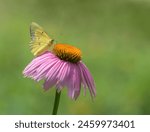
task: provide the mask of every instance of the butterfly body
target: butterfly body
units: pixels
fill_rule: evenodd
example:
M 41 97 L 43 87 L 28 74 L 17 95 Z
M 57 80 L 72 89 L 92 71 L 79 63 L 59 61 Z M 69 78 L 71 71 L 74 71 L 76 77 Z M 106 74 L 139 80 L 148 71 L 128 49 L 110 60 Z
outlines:
M 30 33 L 31 39 L 30 46 L 31 52 L 32 52 L 34 56 L 38 56 L 42 54 L 49 49 L 52 45 L 54 40 L 50 38 L 47 34 L 43 29 L 43 28 L 34 22 L 32 22 L 30 26 Z

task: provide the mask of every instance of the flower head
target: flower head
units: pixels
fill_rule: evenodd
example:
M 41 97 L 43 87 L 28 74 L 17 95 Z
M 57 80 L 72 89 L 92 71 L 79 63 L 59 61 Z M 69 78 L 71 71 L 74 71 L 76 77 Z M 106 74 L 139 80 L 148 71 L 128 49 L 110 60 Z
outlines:
M 37 81 L 44 79 L 45 81 L 43 86 L 46 91 L 54 86 L 57 88 L 57 91 L 61 91 L 62 88 L 66 86 L 68 89 L 68 95 L 73 99 L 77 99 L 80 93 L 81 87 L 82 84 L 84 88 L 84 92 L 86 92 L 87 87 L 88 88 L 92 97 L 94 97 L 96 94 L 95 86 L 94 81 L 88 69 L 85 65 L 81 60 L 81 52 L 78 48 L 71 46 L 67 44 L 56 44 L 53 49 L 52 52 L 48 51 L 47 51 L 41 55 L 32 60 L 32 62 L 24 69 L 23 73 L 25 77 L 29 77 Z

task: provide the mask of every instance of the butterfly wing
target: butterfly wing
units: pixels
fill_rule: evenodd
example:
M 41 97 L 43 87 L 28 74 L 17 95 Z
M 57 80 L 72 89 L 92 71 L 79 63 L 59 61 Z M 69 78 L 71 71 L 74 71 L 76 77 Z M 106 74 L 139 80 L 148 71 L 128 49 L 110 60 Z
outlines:
M 50 38 L 43 29 L 42 27 L 41 27 L 37 24 L 33 22 L 32 22 L 30 26 L 30 32 L 31 40 L 30 44 L 31 52 L 32 52 L 34 56 L 38 56 L 42 54 L 43 53 L 48 50 L 53 43 L 53 39 Z

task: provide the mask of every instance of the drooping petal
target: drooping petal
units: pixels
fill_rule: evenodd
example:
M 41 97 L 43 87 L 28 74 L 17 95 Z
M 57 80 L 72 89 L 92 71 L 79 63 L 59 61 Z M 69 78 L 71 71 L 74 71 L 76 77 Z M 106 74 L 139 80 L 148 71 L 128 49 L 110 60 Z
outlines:
M 54 78 L 50 79 L 52 80 L 48 79 L 50 80 L 45 80 L 44 85 L 43 83 L 43 87 L 46 91 L 47 90 L 51 88 L 56 84 L 57 80 Z
M 24 69 L 23 73 L 26 71 L 33 69 L 34 69 L 44 62 L 48 59 L 50 58 L 48 57 L 45 58 L 40 56 L 41 57 L 38 57 L 31 61 L 33 62 L 29 63 L 29 65 L 26 65 L 28 66 Z
M 76 98 L 80 95 L 81 85 L 81 75 L 79 74 L 81 74 L 79 70 L 79 68 L 76 64 L 76 75 L 74 76 L 75 78 L 75 86 L 74 91 L 75 89 L 74 95 L 74 99 L 78 99 Z
M 70 70 L 68 78 L 68 82 L 66 82 L 66 86 L 68 87 L 68 93 L 69 97 L 72 97 L 70 98 L 75 99 L 79 96 L 80 92 L 81 84 L 80 73 L 77 65 L 75 64 L 71 64 L 70 62 Z
M 70 64 L 69 63 L 64 61 L 62 66 L 60 70 L 59 71 L 58 75 L 57 76 L 57 81 L 58 79 L 56 86 L 59 92 L 66 84 L 67 82 L 68 84 L 68 78 L 70 71 Z
M 48 60 L 52 60 L 50 59 L 54 57 L 54 54 L 52 57 L 51 53 L 47 52 L 41 56 L 37 57 L 31 61 L 32 62 L 28 64 L 24 70 L 23 73 L 25 77 L 29 77 L 33 78 L 37 75 L 37 71 L 36 73 L 38 67 L 42 65 L 40 64 L 42 64 Z
M 81 62 L 78 63 L 80 69 L 82 80 L 84 86 L 86 87 L 86 85 L 89 89 L 91 95 L 93 98 L 96 94 L 96 91 L 94 81 L 87 67 Z
M 37 81 L 42 79 L 43 77 L 44 79 L 47 73 L 53 66 L 57 61 L 53 60 L 55 61 L 51 60 L 52 61 L 48 60 L 44 63 L 40 65 L 42 66 L 40 66 L 38 67 L 36 72 L 38 73 L 36 77 L 35 75 L 35 80 L 37 80 Z
M 61 68 L 63 64 L 64 63 L 60 60 L 56 61 L 56 62 L 49 70 L 45 76 L 46 78 L 44 85 L 44 89 L 46 89 L 46 90 L 54 85 L 56 85 L 58 81 L 57 74 L 58 76 L 59 71 Z

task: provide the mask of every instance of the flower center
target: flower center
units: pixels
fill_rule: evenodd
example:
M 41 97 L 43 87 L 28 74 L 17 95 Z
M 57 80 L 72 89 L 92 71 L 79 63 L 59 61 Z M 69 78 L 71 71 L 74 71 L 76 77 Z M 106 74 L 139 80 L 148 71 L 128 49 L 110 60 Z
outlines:
M 74 63 L 76 63 L 81 60 L 81 51 L 77 48 L 73 46 L 71 46 L 67 44 L 58 44 L 54 45 L 54 46 L 53 50 L 54 54 L 62 60 L 67 61 Z

